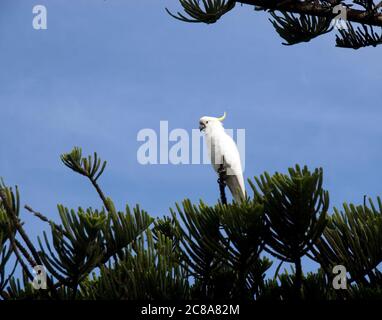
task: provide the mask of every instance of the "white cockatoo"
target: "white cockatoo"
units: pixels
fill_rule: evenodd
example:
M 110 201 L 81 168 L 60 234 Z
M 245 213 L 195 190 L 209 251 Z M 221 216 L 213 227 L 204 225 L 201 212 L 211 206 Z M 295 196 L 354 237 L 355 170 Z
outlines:
M 211 163 L 215 171 L 218 173 L 223 169 L 226 173 L 225 181 L 231 192 L 235 201 L 240 203 L 245 197 L 245 189 L 242 166 L 241 164 L 240 155 L 236 144 L 232 138 L 225 131 L 222 122 L 226 116 L 225 111 L 223 116 L 219 118 L 214 117 L 204 116 L 199 120 L 199 126 L 200 132 L 204 130 L 208 154 L 211 160 Z

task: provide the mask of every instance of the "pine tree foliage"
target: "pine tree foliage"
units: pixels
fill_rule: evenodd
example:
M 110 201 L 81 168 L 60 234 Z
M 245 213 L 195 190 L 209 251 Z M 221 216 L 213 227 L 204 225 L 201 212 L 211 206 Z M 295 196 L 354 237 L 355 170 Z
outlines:
M 292 45 L 303 42 L 308 42 L 312 39 L 319 36 L 332 31 L 333 27 L 331 24 L 331 19 L 324 17 L 317 17 L 309 15 L 302 14 L 298 17 L 293 14 L 289 14 L 286 12 L 282 12 L 282 16 L 278 15 L 274 12 L 270 12 L 273 19 L 269 19 L 279 36 L 287 41 L 282 43 L 285 45 Z
M 58 204 L 58 218 L 56 222 L 26 205 L 22 211 L 18 188 L 10 188 L 2 181 L 0 187 L 0 297 L 6 300 L 34 299 L 77 300 L 121 299 L 126 300 L 185 300 L 194 299 L 215 300 L 234 299 L 242 301 L 259 300 L 324 300 L 374 299 L 382 297 L 382 276 L 379 268 L 382 260 L 382 201 L 378 197 L 376 204 L 371 200 L 360 205 L 344 204 L 342 211 L 335 208 L 329 213 L 329 193 L 323 187 L 323 170 L 297 166 L 289 169 L 287 174 L 277 173 L 271 175 L 266 172 L 250 181 L 254 195 L 239 203 L 209 205 L 201 201 L 196 205 L 187 199 L 170 210 L 169 215 L 155 219 L 138 206 L 118 211 L 110 197 L 106 196 L 98 183 L 107 165 L 97 155 L 82 157 L 81 148 L 76 148 L 61 157 L 62 163 L 91 182 L 103 205 L 98 209 L 88 208 L 71 209 Z M 25 230 L 22 219 L 24 212 L 29 212 L 46 225 L 47 229 L 38 239 L 31 239 Z M 343 265 L 347 272 L 347 291 L 333 288 L 333 267 Z M 35 266 L 43 266 L 47 272 L 47 289 L 38 289 L 33 286 Z M 303 273 L 302 257 L 312 259 L 320 265 L 317 272 Z M 272 265 L 277 266 L 274 276 L 269 272 Z
M 214 23 L 223 15 L 234 8 L 235 2 L 228 0 L 217 0 L 213 1 L 209 0 L 179 0 L 185 12 L 191 18 L 187 18 L 184 14 L 178 12 L 177 15 L 172 14 L 166 7 L 166 11 L 173 17 L 179 20 L 186 22 L 197 23 L 201 22 L 209 24 Z M 203 6 L 199 5 L 202 1 Z
M 378 198 L 378 210 L 370 199 L 370 207 L 365 204 L 362 206 L 349 205 L 345 203 L 342 212 L 334 208 L 334 213 L 330 218 L 328 225 L 323 233 L 321 239 L 317 244 L 316 259 L 329 271 L 333 266 L 338 265 L 348 266 L 347 269 L 350 275 L 350 281 L 355 281 L 360 284 L 376 283 L 380 283 L 381 279 L 381 273 L 377 268 L 382 260 L 382 203 L 380 198 Z
M 347 29 L 339 30 L 339 35 L 336 35 L 336 40 L 337 46 L 347 48 L 351 48 L 358 49 L 363 47 L 370 46 L 376 47 L 378 45 L 382 43 L 382 33 L 377 33 L 372 26 L 362 25 L 362 28 L 358 26 L 355 30 L 352 24 L 347 24 Z
M 265 218 L 267 226 L 267 251 L 281 260 L 295 264 L 296 270 L 296 296 L 300 295 L 302 280 L 301 258 L 310 251 L 324 230 L 326 223 L 327 212 L 329 205 L 329 196 L 328 192 L 322 189 L 323 177 L 322 169 L 316 169 L 312 174 L 306 166 L 302 169 L 298 166 L 294 168 L 289 169 L 289 175 L 277 173 L 272 177 L 268 174 L 261 175 L 260 179 L 256 178 L 257 185 L 261 192 L 259 192 L 254 184 L 251 185 L 257 198 L 264 203 L 265 214 Z
M 332 31 L 335 25 L 338 30 L 336 37 L 336 43 L 337 47 L 358 49 L 369 46 L 376 46 L 382 43 L 382 1 L 366 0 L 319 0 L 315 1 L 305 0 L 299 1 L 269 0 L 178 0 L 185 13 L 174 14 L 166 7 L 166 11 L 173 17 L 184 22 L 214 23 L 234 8 L 237 3 L 254 6 L 255 11 L 261 11 L 268 12 L 273 19 L 269 19 L 277 33 L 285 40 L 284 45 L 292 45 L 304 42 L 308 42 L 312 39 Z M 354 23 L 363 27 L 354 27 Z

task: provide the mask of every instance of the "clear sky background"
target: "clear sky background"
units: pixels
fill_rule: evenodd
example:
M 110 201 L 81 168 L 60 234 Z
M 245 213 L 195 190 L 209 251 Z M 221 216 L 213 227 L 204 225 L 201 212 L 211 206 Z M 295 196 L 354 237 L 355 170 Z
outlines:
M 174 0 L 0 0 L 0 174 L 8 185 L 19 185 L 23 204 L 28 204 L 54 220 L 58 220 L 56 203 L 62 203 L 69 207 L 100 207 L 101 203 L 87 180 L 60 164 L 59 155 L 80 145 L 86 154 L 96 150 L 109 164 L 100 182 L 106 194 L 112 197 L 119 209 L 138 203 L 154 217 L 169 214 L 169 208 L 186 197 L 196 201 L 201 198 L 212 205 L 219 197 L 215 174 L 209 165 L 163 165 L 143 166 L 137 163 L 136 152 L 141 143 L 136 138 L 139 130 L 145 128 L 159 129 L 159 120 L 168 120 L 170 129 L 183 128 L 189 131 L 198 127 L 198 119 L 204 115 L 219 116 L 227 110 L 226 128 L 246 128 L 246 179 L 265 172 L 286 171 L 288 167 L 298 164 L 324 168 L 325 186 L 330 192 L 332 206 L 340 206 L 344 201 L 362 203 L 364 194 L 373 197 L 381 194 L 382 162 L 382 112 L 380 95 L 382 75 L 381 48 L 368 48 L 359 50 L 341 49 L 334 46 L 334 32 L 310 42 L 290 47 L 284 46 L 268 20 L 267 14 L 256 12 L 249 6 L 238 6 L 214 25 L 186 24 L 171 18 L 165 11 L 165 6 L 175 11 L 181 6 Z M 37 4 L 46 5 L 48 10 L 48 30 L 38 32 L 32 28 L 32 7 Z M 23 211 L 22 216 L 34 239 L 44 227 L 42 222 Z

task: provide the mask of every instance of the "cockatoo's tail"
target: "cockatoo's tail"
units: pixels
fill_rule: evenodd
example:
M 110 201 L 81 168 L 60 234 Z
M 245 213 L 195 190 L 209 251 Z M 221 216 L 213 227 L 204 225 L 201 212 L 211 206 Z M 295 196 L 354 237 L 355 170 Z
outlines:
M 226 182 L 236 202 L 239 202 L 245 198 L 245 190 L 243 174 L 239 152 L 235 143 L 231 136 L 229 136 L 225 131 L 222 122 L 226 117 L 225 111 L 223 116 L 218 118 L 206 116 L 199 119 L 199 129 L 205 133 L 206 143 L 209 156 L 214 169 L 218 174 L 222 169 L 227 173 Z

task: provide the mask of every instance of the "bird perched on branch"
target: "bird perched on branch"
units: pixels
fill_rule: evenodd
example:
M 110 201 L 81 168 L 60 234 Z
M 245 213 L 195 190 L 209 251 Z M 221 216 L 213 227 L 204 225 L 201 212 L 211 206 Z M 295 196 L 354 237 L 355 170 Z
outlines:
M 200 131 L 204 131 L 208 153 L 211 160 L 211 163 L 214 169 L 219 175 L 219 185 L 225 183 L 228 187 L 235 201 L 240 203 L 245 197 L 245 190 L 243 174 L 239 152 L 235 142 L 225 131 L 222 123 L 226 116 L 225 111 L 223 116 L 219 118 L 206 116 L 199 119 L 199 127 Z M 221 188 L 221 193 L 224 194 L 224 187 L 223 189 L 223 193 Z M 222 195 L 222 202 L 225 202 Z

